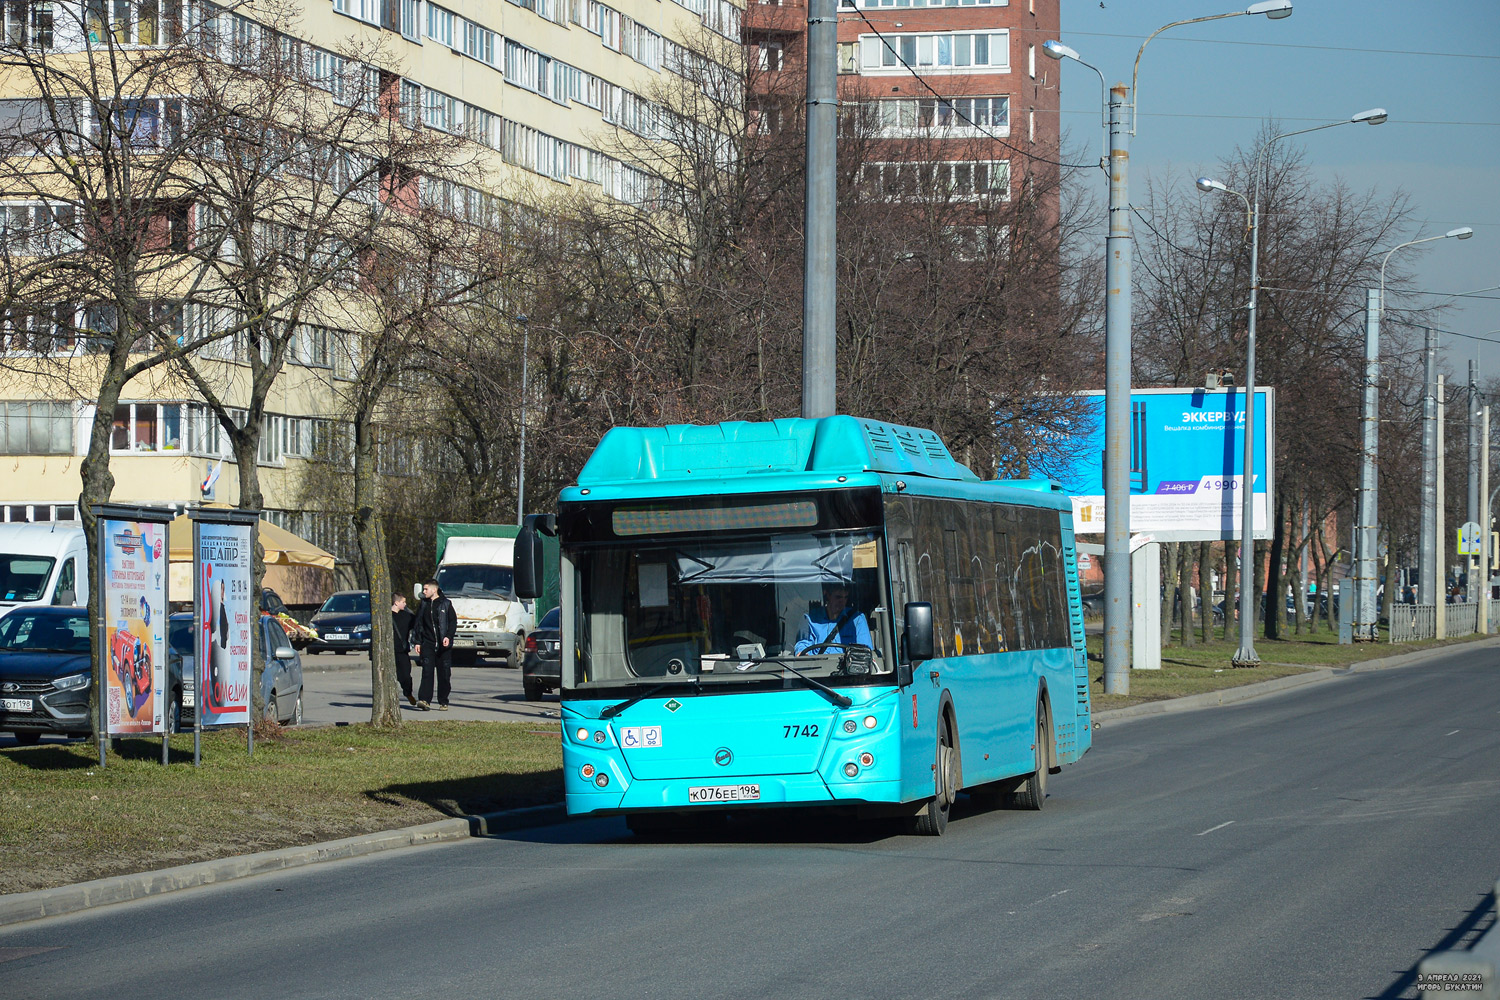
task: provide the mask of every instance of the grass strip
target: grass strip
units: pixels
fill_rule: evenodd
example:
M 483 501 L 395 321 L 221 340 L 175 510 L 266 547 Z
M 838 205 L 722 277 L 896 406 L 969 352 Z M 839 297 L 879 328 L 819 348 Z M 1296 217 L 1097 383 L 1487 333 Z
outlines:
M 1096 711 L 1210 692 L 1323 668 L 1347 666 L 1362 661 L 1487 638 L 1482 635 L 1398 644 L 1375 642 L 1340 645 L 1334 633 L 1320 632 L 1272 640 L 1257 638 L 1254 647 L 1261 661 L 1259 667 L 1232 667 L 1232 658 L 1239 645 L 1237 640 L 1214 640 L 1187 648 L 1180 645 L 1163 646 L 1161 670 L 1130 670 L 1129 695 L 1104 694 L 1103 665 L 1099 661 L 1091 664 L 1091 705 Z M 1091 660 L 1102 655 L 1102 636 L 1090 635 L 1087 642 Z
M 428 722 L 384 731 L 364 725 L 282 730 L 274 739 L 257 738 L 253 757 L 247 756 L 243 730 L 204 733 L 202 767 L 192 767 L 192 734 L 171 739 L 170 766 L 160 765 L 160 739 L 122 740 L 101 770 L 92 743 L 49 744 L 0 752 L 0 852 L 7 860 L 0 872 L 0 893 L 12 893 L 399 828 L 449 817 L 561 800 L 561 748 L 557 724 L 532 723 Z

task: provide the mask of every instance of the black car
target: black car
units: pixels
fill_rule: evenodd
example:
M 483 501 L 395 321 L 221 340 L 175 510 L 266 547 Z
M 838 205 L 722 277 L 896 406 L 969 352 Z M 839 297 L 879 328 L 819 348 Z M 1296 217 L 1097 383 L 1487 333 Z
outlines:
M 328 651 L 342 654 L 352 650 L 369 651 L 371 643 L 371 604 L 369 591 L 341 591 L 330 596 L 312 618 L 311 623 L 319 637 L 309 642 L 306 649 L 314 653 Z
M 21 606 L 0 618 L 0 731 L 12 732 L 20 744 L 36 744 L 44 733 L 81 737 L 87 736 L 91 730 L 88 706 L 91 672 L 90 625 L 86 608 L 51 606 Z
M 523 687 L 525 699 L 529 701 L 539 701 L 544 693 L 560 687 L 561 636 L 560 627 L 560 610 L 555 607 L 543 616 L 536 627 L 526 638 L 523 662 Z

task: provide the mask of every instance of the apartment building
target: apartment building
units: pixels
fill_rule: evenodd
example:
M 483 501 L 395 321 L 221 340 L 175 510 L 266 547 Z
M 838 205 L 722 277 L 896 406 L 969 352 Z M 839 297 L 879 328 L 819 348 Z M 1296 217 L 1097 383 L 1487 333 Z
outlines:
M 630 205 L 650 198 L 653 179 L 620 155 L 622 132 L 648 142 L 654 135 L 652 91 L 657 83 L 694 66 L 696 41 L 706 33 L 739 42 L 743 8 L 728 0 L 296 0 L 272 26 L 264 4 L 217 4 L 198 0 L 38 0 L 0 5 L 0 49 L 41 49 L 57 55 L 149 52 L 210 21 L 220 28 L 213 37 L 303 52 L 312 75 L 335 101 L 359 101 L 370 115 L 397 114 L 409 125 L 449 134 L 462 143 L 470 167 L 462 185 L 434 174 L 417 179 L 424 203 L 462 206 L 477 220 L 504 206 L 541 199 L 556 191 L 579 190 Z M 0 322 L 0 522 L 76 520 L 81 457 L 85 455 L 96 408 L 67 373 L 96 362 L 76 330 L 104 324 L 85 302 L 11 309 Z M 319 461 L 335 461 L 350 430 L 337 405 L 339 383 L 351 379 L 357 362 L 338 329 L 309 324 L 296 332 L 285 369 L 271 391 L 259 465 L 268 518 L 347 558 L 353 557 L 345 517 L 299 509 L 300 481 Z M 217 499 L 235 502 L 239 484 L 227 441 L 213 414 L 187 382 L 157 369 L 130 382 L 114 412 L 110 446 L 115 501 L 182 504 L 201 499 L 203 483 L 218 469 Z M 65 201 L 0 193 L 0 236 L 14 253 L 33 255 L 68 249 L 35 234 L 67 227 L 72 210 Z M 24 125 L 32 111 L 24 73 L 0 72 L 0 131 Z M 243 399 L 247 345 L 231 338 L 205 355 L 224 368 L 219 377 L 231 405 Z M 129 109 L 142 130 L 166 129 L 182 112 L 177 99 L 144 94 Z M 381 472 L 411 474 L 414 444 L 394 439 L 381 452 Z M 173 240 L 190 213 L 163 220 L 163 240 Z M 184 310 L 184 329 L 213 322 L 213 316 Z
M 870 114 L 884 143 L 879 161 L 865 165 L 863 179 L 878 190 L 896 194 L 924 181 L 944 185 L 957 197 L 986 194 L 1010 198 L 1027 176 L 1052 175 L 1057 157 L 1059 100 L 1055 64 L 1041 57 L 1043 41 L 1058 37 L 1060 0 L 840 0 L 838 38 L 839 96 L 845 107 L 857 103 Z M 806 0 L 755 0 L 746 7 L 746 37 L 760 71 L 755 88 L 765 102 L 759 111 L 772 124 L 788 100 L 801 100 L 807 13 Z M 1055 185 L 1047 189 L 1055 206 Z

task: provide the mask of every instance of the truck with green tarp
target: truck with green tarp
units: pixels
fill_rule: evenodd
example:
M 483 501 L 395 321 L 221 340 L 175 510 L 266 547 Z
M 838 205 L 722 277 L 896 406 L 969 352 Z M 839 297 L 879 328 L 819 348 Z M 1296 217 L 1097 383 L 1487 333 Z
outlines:
M 504 657 L 507 666 L 518 667 L 526 635 L 534 629 L 536 621 L 558 603 L 558 552 L 555 538 L 545 555 L 546 574 L 541 595 L 535 601 L 518 599 L 513 590 L 514 540 L 519 530 L 517 525 L 454 523 L 436 524 L 436 582 L 453 603 L 458 620 L 454 654 L 454 665 L 472 665 L 481 657 Z

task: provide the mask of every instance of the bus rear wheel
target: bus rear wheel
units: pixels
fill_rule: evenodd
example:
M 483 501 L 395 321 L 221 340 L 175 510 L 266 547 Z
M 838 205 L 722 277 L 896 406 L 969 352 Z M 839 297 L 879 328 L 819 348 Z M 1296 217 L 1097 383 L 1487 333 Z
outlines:
M 917 835 L 940 836 L 945 832 L 951 810 L 957 791 L 958 759 L 947 714 L 940 715 L 935 774 L 935 796 L 926 803 L 914 819 L 913 830 Z
M 1012 808 L 1031 811 L 1042 810 L 1045 801 L 1047 781 L 1050 765 L 1050 754 L 1048 736 L 1049 727 L 1045 703 L 1038 703 L 1034 752 L 1035 762 L 1033 772 L 1022 780 L 1014 792 L 1010 793 L 1007 804 Z

